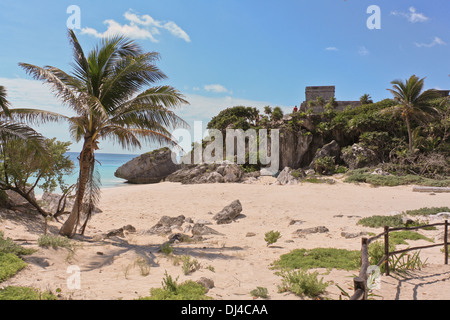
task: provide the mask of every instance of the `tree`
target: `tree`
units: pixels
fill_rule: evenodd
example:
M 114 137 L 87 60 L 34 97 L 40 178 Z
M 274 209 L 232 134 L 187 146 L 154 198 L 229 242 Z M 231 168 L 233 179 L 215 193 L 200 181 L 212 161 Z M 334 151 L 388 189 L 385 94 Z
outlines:
M 168 77 L 154 63 L 160 58 L 157 52 L 144 52 L 136 42 L 121 36 L 114 36 L 104 39 L 86 56 L 73 30 L 69 30 L 69 37 L 74 57 L 73 69 L 70 74 L 51 66 L 41 67 L 24 63 L 19 64 L 27 73 L 51 86 L 56 96 L 77 115 L 71 117 L 43 110 L 29 109 L 16 109 L 13 114 L 22 119 L 38 123 L 67 121 L 73 138 L 78 142 L 82 141 L 83 145 L 79 158 L 79 171 L 74 204 L 71 214 L 60 229 L 60 234 L 72 238 L 77 231 L 82 212 L 85 216 L 85 221 L 80 231 L 83 234 L 93 209 L 99 198 L 99 178 L 95 168 L 95 152 L 99 147 L 100 140 L 111 139 L 124 148 L 141 148 L 141 141 L 165 143 L 172 145 L 176 144 L 169 130 L 188 125 L 172 110 L 180 105 L 188 103 L 177 89 L 167 85 L 147 87 Z
M 362 105 L 368 104 L 372 104 L 373 102 L 373 101 L 370 95 L 369 94 L 365 94 L 360 97 L 360 101 Z
M 281 108 L 277 106 L 277 107 L 274 108 L 271 115 L 271 120 L 274 121 L 278 121 L 282 119 L 284 115 L 284 114 Z
M 409 152 L 413 153 L 413 138 L 411 122 L 414 120 L 423 121 L 430 118 L 432 114 L 434 114 L 438 111 L 429 104 L 430 100 L 438 97 L 436 91 L 431 89 L 429 90 L 423 91 L 424 82 L 425 78 L 419 79 L 415 74 L 404 82 L 400 80 L 395 80 L 391 82 L 393 89 L 386 89 L 394 95 L 394 101 L 398 104 L 384 111 L 386 112 L 400 113 L 406 124 L 408 135 Z
M 73 167 L 73 163 L 66 154 L 67 153 L 70 142 L 60 142 L 55 139 L 46 139 L 44 143 L 45 149 L 40 149 L 36 148 L 34 143 L 24 139 L 8 139 L 3 141 L 0 156 L 0 190 L 12 190 L 21 196 L 31 204 L 43 217 L 52 216 L 57 212 L 46 212 L 36 200 L 33 195 L 36 187 L 40 187 L 44 191 L 53 192 L 58 186 L 65 196 L 70 188 L 64 182 L 64 177 L 72 173 Z

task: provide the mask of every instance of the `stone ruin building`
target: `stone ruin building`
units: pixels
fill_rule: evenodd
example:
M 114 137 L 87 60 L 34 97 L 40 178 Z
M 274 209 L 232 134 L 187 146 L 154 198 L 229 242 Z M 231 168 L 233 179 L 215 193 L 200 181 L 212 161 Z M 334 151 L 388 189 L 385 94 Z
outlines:
M 319 105 L 315 104 L 311 105 L 309 103 L 310 101 L 315 102 L 318 97 L 322 97 L 324 101 L 324 105 L 328 103 L 331 98 L 335 97 L 335 86 L 308 86 L 305 90 L 305 96 L 306 100 L 301 104 L 299 110 L 304 112 L 310 108 L 312 108 L 313 113 L 320 113 L 324 111 L 324 106 Z M 335 110 L 342 111 L 348 107 L 353 108 L 361 105 L 361 101 L 335 101 L 336 105 Z M 450 96 L 450 90 L 436 90 L 439 95 L 444 98 Z
M 328 103 L 330 99 L 335 97 L 335 86 L 308 86 L 305 90 L 305 96 L 306 100 L 300 105 L 300 111 L 305 111 L 311 107 L 314 113 L 320 113 L 324 111 L 324 106 L 319 105 L 315 104 L 310 106 L 310 101 L 315 102 L 318 97 L 322 97 L 324 101 L 324 105 Z M 336 105 L 335 109 L 341 111 L 349 106 L 352 108 L 361 105 L 360 101 L 335 101 Z

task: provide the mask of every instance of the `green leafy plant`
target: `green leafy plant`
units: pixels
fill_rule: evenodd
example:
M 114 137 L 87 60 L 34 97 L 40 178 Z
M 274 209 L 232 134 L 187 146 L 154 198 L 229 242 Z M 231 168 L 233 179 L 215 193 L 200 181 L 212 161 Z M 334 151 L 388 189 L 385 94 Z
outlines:
M 266 233 L 265 232 L 265 236 L 264 240 L 266 241 L 268 247 L 269 246 L 277 242 L 281 237 L 281 233 L 278 231 L 273 231 L 273 230 Z
M 182 257 L 183 265 L 182 263 L 182 268 L 184 275 L 188 275 L 200 269 L 201 265 L 200 264 L 196 259 L 191 260 L 191 257 L 189 256 L 184 256 Z
M 314 299 L 320 296 L 325 293 L 326 289 L 330 283 L 328 282 L 324 282 L 323 278 L 319 279 L 318 278 L 319 273 L 317 272 L 310 273 L 304 270 L 297 270 L 295 271 L 283 271 L 278 274 L 282 277 L 282 284 L 279 288 L 279 291 L 282 292 L 289 291 L 299 296 L 306 296 Z
M 73 244 L 70 239 L 66 238 L 66 237 L 50 235 L 41 235 L 38 239 L 38 245 L 41 247 L 46 247 L 44 248 L 52 247 L 53 249 L 62 248 L 73 249 Z
M 180 284 L 177 283 L 178 277 L 174 280 L 166 271 L 162 283 L 162 288 L 154 288 L 150 289 L 150 297 L 142 297 L 138 300 L 212 300 L 212 298 L 205 295 L 206 291 L 205 287 L 198 283 L 193 281 L 186 281 Z
M 172 245 L 168 242 L 166 242 L 162 244 L 161 248 L 161 252 L 165 255 L 167 256 L 172 254 L 173 253 L 173 249 Z
M 39 300 L 58 300 L 58 297 L 51 293 L 52 292 L 46 291 L 42 292 L 34 288 L 27 287 L 11 286 L 0 289 L 0 300 L 21 300 L 19 301 L 32 300 L 34 301 Z
M 347 270 L 357 270 L 360 266 L 360 258 L 361 254 L 360 250 L 354 250 L 352 251 L 344 249 L 328 248 L 315 248 L 313 249 L 296 249 L 287 254 L 281 255 L 280 259 L 273 263 L 273 268 L 284 269 L 301 269 L 324 268 L 331 268 Z
M 251 297 L 260 298 L 268 298 L 268 292 L 267 288 L 263 287 L 257 287 L 257 288 L 250 291 L 250 294 L 253 296 Z

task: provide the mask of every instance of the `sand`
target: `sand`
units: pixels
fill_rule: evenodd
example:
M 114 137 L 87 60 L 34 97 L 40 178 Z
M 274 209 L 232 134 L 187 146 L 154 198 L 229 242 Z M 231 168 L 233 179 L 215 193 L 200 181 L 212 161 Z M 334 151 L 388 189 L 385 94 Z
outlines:
M 365 184 L 348 184 L 338 181 L 333 185 L 308 183 L 284 186 L 270 184 L 274 181 L 268 178 L 255 184 L 220 184 L 186 185 L 165 182 L 151 185 L 140 185 L 103 189 L 100 206 L 103 212 L 94 216 L 88 226 L 84 238 L 77 238 L 74 253 L 64 249 L 46 249 L 37 247 L 37 239 L 42 232 L 42 223 L 1 217 L 0 228 L 7 236 L 28 247 L 38 248 L 37 252 L 24 258 L 28 266 L 11 279 L 0 284 L 0 288 L 10 285 L 30 286 L 59 293 L 65 299 L 88 299 L 92 300 L 133 299 L 149 295 L 150 288 L 160 287 L 165 271 L 179 282 L 205 277 L 214 281 L 214 287 L 207 293 L 211 298 L 223 300 L 251 300 L 250 291 L 258 287 L 268 288 L 269 299 L 280 300 L 303 299 L 289 292 L 277 292 L 282 279 L 270 265 L 282 255 L 298 248 L 332 247 L 360 251 L 361 237 L 345 239 L 340 233 L 365 231 L 377 234 L 383 231 L 356 225 L 361 217 L 396 214 L 409 209 L 449 206 L 449 194 L 414 193 L 411 186 L 387 187 L 375 188 Z M 163 215 L 173 217 L 182 215 L 195 221 L 206 220 L 213 222 L 212 216 L 237 198 L 243 205 L 242 215 L 231 224 L 209 226 L 223 235 L 206 235 L 203 242 L 174 244 L 174 257 L 188 255 L 200 263 L 201 268 L 189 275 L 183 275 L 181 265 L 174 265 L 175 259 L 164 255 L 160 250 L 167 237 L 142 233 L 157 223 Z M 422 260 L 427 259 L 427 267 L 402 278 L 395 276 L 382 276 L 379 290 L 374 290 L 374 299 L 450 299 L 450 292 L 444 289 L 450 282 L 450 267 L 443 264 L 444 256 L 438 247 L 421 251 Z M 339 299 L 340 293 L 337 285 L 352 294 L 353 278 L 360 270 L 334 270 L 316 269 L 326 281 L 332 281 L 325 295 L 328 299 Z M 137 229 L 137 233 L 127 233 L 125 238 L 98 239 L 100 234 L 131 224 Z M 298 237 L 293 234 L 295 230 L 325 225 L 330 231 Z M 270 230 L 280 231 L 282 238 L 268 248 L 263 235 Z M 62 224 L 51 221 L 49 231 L 56 234 Z M 73 270 L 80 270 L 79 289 L 73 279 Z M 442 230 L 422 231 L 429 237 L 437 236 Z M 410 241 L 411 246 L 430 244 L 423 241 Z M 138 261 L 145 261 L 148 268 L 140 269 Z M 302 224 L 290 224 L 294 220 Z

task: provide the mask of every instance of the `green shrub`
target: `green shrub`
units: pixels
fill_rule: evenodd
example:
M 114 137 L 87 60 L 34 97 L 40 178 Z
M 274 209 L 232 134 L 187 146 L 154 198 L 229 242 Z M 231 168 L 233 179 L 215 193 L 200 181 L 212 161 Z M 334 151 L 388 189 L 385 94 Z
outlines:
M 319 281 L 318 276 L 318 272 L 310 273 L 304 270 L 298 270 L 294 271 L 285 271 L 278 274 L 282 277 L 282 284 L 279 288 L 279 291 L 282 292 L 289 291 L 299 296 L 306 296 L 312 298 L 317 298 L 323 294 L 324 294 L 329 284 L 328 282 L 324 282 L 322 277 Z
M 350 250 L 331 248 L 315 248 L 310 250 L 304 249 L 296 249 L 288 253 L 281 256 L 280 259 L 273 263 L 274 268 L 285 269 L 301 269 L 324 268 L 331 268 L 347 270 L 357 270 L 360 266 L 360 250 L 348 251 Z
M 326 157 L 321 157 L 316 159 L 314 162 L 314 168 L 317 173 L 322 174 L 332 174 L 335 172 L 335 168 L 336 166 L 334 157 L 328 156 L 324 156 Z
M 448 207 L 430 207 L 432 208 L 424 207 L 426 208 L 422 208 L 414 210 L 408 210 L 404 213 L 411 216 L 416 216 L 418 215 L 423 216 L 434 215 L 441 212 L 450 212 L 450 208 Z
M 166 255 L 169 255 L 173 253 L 173 249 L 172 245 L 168 242 L 164 243 L 161 247 L 161 252 Z
M 269 246 L 277 242 L 280 237 L 281 239 L 281 233 L 278 231 L 273 231 L 273 230 L 266 233 L 265 232 L 265 236 L 264 240 L 266 241 L 268 247 Z
M 42 292 L 34 288 L 13 286 L 8 286 L 0 290 L 0 300 L 18 300 L 22 301 L 27 300 L 58 300 L 57 296 L 48 291 Z
M 205 295 L 206 291 L 205 287 L 198 283 L 193 281 L 187 281 L 180 284 L 177 283 L 178 278 L 174 280 L 166 271 L 165 276 L 162 282 L 162 288 L 154 288 L 150 289 L 150 297 L 142 297 L 138 300 L 211 300 L 212 298 Z
M 53 249 L 62 248 L 73 249 L 73 245 L 70 239 L 66 238 L 66 237 L 50 235 L 41 235 L 38 239 L 38 245 L 45 248 L 52 247 Z
M 190 256 L 184 256 L 182 257 L 183 265 L 182 263 L 182 268 L 184 275 L 188 275 L 200 269 L 200 263 L 195 259 L 191 260 Z
M 9 238 L 4 239 L 4 235 L 2 231 L 0 231 L 0 253 L 11 253 L 15 255 L 27 255 L 32 253 L 36 251 L 32 249 L 26 249 L 19 245 L 13 242 L 13 240 Z
M 356 224 L 360 225 L 373 228 L 380 228 L 386 226 L 393 227 L 391 228 L 398 227 L 405 227 L 405 225 L 402 220 L 402 215 L 398 214 L 397 215 L 387 216 L 376 215 L 360 219 Z
M 268 296 L 268 292 L 267 288 L 261 287 L 257 287 L 257 288 L 251 291 L 250 294 L 253 296 L 251 297 L 260 298 L 267 298 Z
M 26 263 L 21 259 L 14 254 L 12 253 L 4 253 L 0 252 L 0 282 L 2 282 L 6 280 L 14 275 L 21 270 L 26 267 Z

